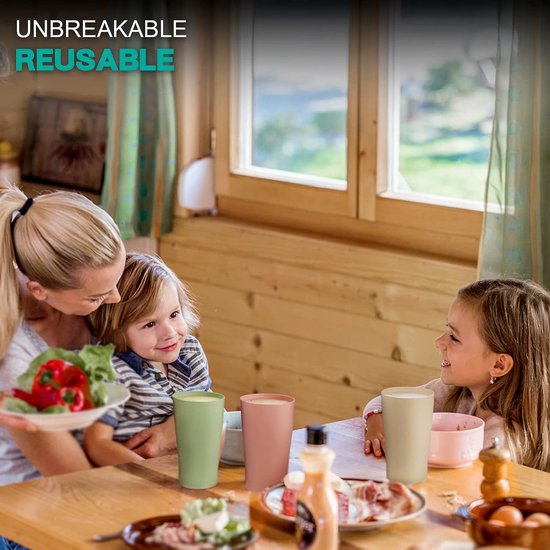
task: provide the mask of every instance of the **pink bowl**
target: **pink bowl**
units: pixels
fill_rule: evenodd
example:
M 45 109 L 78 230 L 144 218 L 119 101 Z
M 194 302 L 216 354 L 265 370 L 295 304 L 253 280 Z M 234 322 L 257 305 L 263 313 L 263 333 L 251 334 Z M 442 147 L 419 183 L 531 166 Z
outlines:
M 457 413 L 442 413 L 433 413 L 428 463 L 430 467 L 449 468 L 459 468 L 467 466 L 474 460 L 478 458 L 479 453 L 483 447 L 484 435 L 484 421 L 476 416 Z

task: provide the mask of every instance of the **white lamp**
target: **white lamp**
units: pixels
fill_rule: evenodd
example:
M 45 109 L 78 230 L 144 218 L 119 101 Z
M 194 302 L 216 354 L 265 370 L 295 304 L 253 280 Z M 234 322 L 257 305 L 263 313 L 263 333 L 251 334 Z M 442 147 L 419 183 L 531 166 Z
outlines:
M 178 181 L 178 198 L 180 205 L 196 214 L 216 214 L 214 174 L 214 160 L 212 156 L 208 156 L 192 162 L 181 172 Z

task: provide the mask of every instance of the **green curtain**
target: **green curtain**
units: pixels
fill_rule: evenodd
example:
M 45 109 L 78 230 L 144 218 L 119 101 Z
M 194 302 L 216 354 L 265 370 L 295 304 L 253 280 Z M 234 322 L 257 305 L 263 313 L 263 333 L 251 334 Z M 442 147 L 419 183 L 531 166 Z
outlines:
M 549 11 L 541 1 L 509 0 L 499 3 L 499 38 L 496 80 L 496 104 L 487 187 L 484 223 L 481 242 L 479 267 L 480 277 L 514 277 L 534 280 L 550 288 L 550 26 Z
M 173 211 L 173 189 L 176 172 L 176 118 L 174 92 L 171 72 L 112 72 L 109 78 L 108 103 L 108 136 L 105 174 L 102 195 L 102 206 L 115 218 L 124 239 L 142 236 L 156 237 L 171 230 Z M 141 18 L 167 20 L 166 0 L 142 0 L 129 3 L 117 3 L 117 20 Z M 128 48 L 147 48 L 150 56 L 156 49 L 170 47 L 166 38 L 144 39 L 136 38 L 116 46 Z M 157 56 L 151 56 L 149 61 L 153 63 Z

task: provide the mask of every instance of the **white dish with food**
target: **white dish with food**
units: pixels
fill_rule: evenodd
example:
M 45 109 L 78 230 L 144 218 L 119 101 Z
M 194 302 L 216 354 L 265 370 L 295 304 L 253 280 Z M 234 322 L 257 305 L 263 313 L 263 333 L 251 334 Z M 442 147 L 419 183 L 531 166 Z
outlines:
M 340 518 L 339 531 L 360 531 L 376 529 L 389 525 L 414 519 L 425 511 L 427 504 L 425 498 L 419 493 L 399 483 L 383 481 L 343 479 L 333 476 L 333 486 L 339 498 L 339 514 Z M 291 472 L 283 483 L 265 489 L 262 493 L 260 501 L 267 511 L 280 519 L 294 523 L 295 517 L 284 512 L 284 501 L 287 497 L 289 489 L 295 491 L 299 490 L 300 485 L 299 472 Z M 341 515 L 343 501 L 347 507 L 345 520 Z
M 76 412 L 46 413 L 29 413 L 13 412 L 0 408 L 2 414 L 25 418 L 34 424 L 39 430 L 46 431 L 62 431 L 80 429 L 90 426 L 93 422 L 99 418 L 109 409 L 119 405 L 127 401 L 130 396 L 128 389 L 120 384 L 110 383 L 105 383 L 107 395 L 106 403 L 103 406 Z

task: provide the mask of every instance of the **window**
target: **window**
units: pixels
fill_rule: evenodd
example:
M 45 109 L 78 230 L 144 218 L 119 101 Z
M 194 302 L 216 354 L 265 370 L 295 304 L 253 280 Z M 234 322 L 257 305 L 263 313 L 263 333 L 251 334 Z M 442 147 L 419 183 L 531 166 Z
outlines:
M 494 4 L 466 0 L 467 10 L 452 12 L 433 1 L 403 0 L 386 10 L 383 2 L 283 1 L 252 0 L 236 2 L 233 11 L 222 2 L 215 8 L 213 117 L 216 134 L 216 185 L 221 213 L 303 229 L 428 251 L 472 260 L 476 258 L 482 218 L 480 212 L 469 209 L 483 194 L 492 117 L 496 12 Z M 441 36 L 448 38 L 448 48 L 434 43 Z
M 216 188 L 219 196 L 320 213 L 355 217 L 357 213 L 358 73 L 358 7 L 356 2 L 310 1 L 235 1 L 233 11 L 221 1 L 215 10 L 214 97 L 213 115 L 216 132 Z
M 390 59 L 388 80 L 392 83 L 390 105 L 390 175 L 388 186 L 391 196 L 400 196 L 420 200 L 478 208 L 483 203 L 495 98 L 494 90 L 497 37 L 497 1 L 467 2 L 459 7 L 455 4 L 404 0 L 393 3 L 390 14 L 389 55 Z
M 300 184 L 344 190 L 347 185 L 346 151 L 347 147 L 346 126 L 348 94 L 349 2 L 317 2 L 314 11 L 305 2 L 264 0 L 242 4 L 239 29 L 239 158 L 236 172 Z

